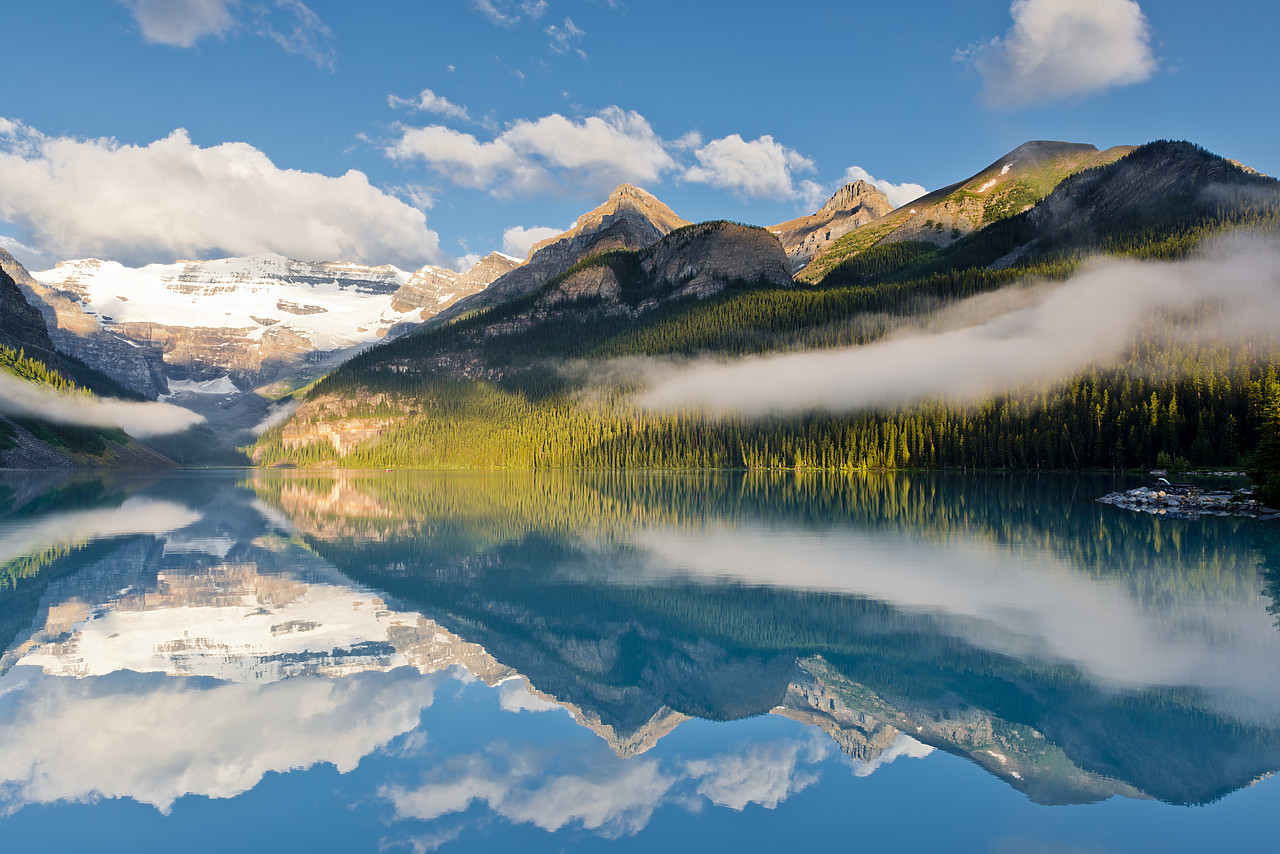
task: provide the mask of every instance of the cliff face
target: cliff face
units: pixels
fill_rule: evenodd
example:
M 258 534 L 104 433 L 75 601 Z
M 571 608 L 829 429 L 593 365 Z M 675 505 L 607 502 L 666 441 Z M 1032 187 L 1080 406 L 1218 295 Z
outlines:
M 602 205 L 578 218 L 573 228 L 555 237 L 543 241 L 533 246 L 525 263 L 509 271 L 473 297 L 462 300 L 439 316 L 442 321 L 466 311 L 501 303 L 536 290 L 589 255 L 619 249 L 640 250 L 653 244 L 674 230 L 690 224 L 648 192 L 628 184 L 618 186 Z
M 153 398 L 168 392 L 168 379 L 202 382 L 228 376 L 242 389 L 287 376 L 334 353 L 408 331 L 459 299 L 482 289 L 516 262 L 495 253 L 464 274 L 431 265 L 410 274 L 391 266 L 372 267 L 342 262 L 303 262 L 271 255 L 154 265 L 136 269 L 93 259 L 63 262 L 51 270 L 31 276 L 6 252 L 0 259 L 47 321 L 56 350 L 74 356 L 131 389 Z
M 8 251 L 0 249 L 0 267 L 12 276 L 27 299 L 43 316 L 54 349 L 82 361 L 131 390 L 153 399 L 168 392 L 160 349 L 128 340 L 123 336 L 105 329 L 96 317 L 83 311 L 73 295 L 38 282 Z
M 769 230 L 777 235 L 791 263 L 791 271 L 798 271 L 838 239 L 858 227 L 873 221 L 894 211 L 893 205 L 881 190 L 860 180 L 844 185 L 816 213 L 772 226 Z
M 55 369 L 60 365 L 41 313 L 31 306 L 8 271 L 0 269 L 0 343 L 16 351 L 21 350 L 31 357 L 37 358 Z
M 788 287 L 793 284 L 789 264 L 782 244 L 765 230 L 729 223 L 706 223 L 680 229 L 642 252 L 641 266 L 652 280 L 674 288 L 674 296 L 694 295 L 702 299 L 721 290 L 729 283 L 750 281 L 777 287 Z
M 516 334 L 555 316 L 570 316 L 584 322 L 601 317 L 636 317 L 668 301 L 689 297 L 706 298 L 736 282 L 786 288 L 793 284 L 787 259 L 776 236 L 763 229 L 726 222 L 713 222 L 683 227 L 637 253 L 586 260 L 579 268 L 550 280 L 525 307 L 471 333 L 473 340 Z M 447 363 L 439 366 L 460 376 L 474 376 L 478 354 L 472 354 L 456 363 L 469 369 L 461 373 Z

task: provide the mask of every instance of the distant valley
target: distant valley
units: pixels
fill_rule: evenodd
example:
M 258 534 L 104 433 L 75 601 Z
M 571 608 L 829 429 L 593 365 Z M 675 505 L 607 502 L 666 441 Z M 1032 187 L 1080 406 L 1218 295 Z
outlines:
M 33 275 L 5 253 L 0 263 L 45 324 L 51 350 L 137 395 L 189 407 L 208 419 L 206 433 L 155 447 L 182 462 L 200 461 L 192 446 L 211 441 L 227 452 L 266 429 L 250 451 L 256 464 L 457 467 L 561 467 L 864 468 L 868 467 L 1089 468 L 1179 464 L 1236 465 L 1267 431 L 1264 409 L 1277 342 L 1259 340 L 1243 357 L 1224 341 L 1186 351 L 1176 317 L 1154 314 L 1155 344 L 1136 341 L 1101 372 L 1065 377 L 1030 396 L 1013 387 L 976 406 L 936 398 L 898 407 L 820 408 L 805 414 L 730 419 L 636 407 L 636 394 L 681 365 L 864 346 L 940 322 L 970 299 L 1031 281 L 1064 282 L 1092 256 L 1173 261 L 1189 258 L 1228 231 L 1274 239 L 1280 229 L 1278 182 L 1185 142 L 1098 149 L 1090 145 L 1040 141 L 1024 144 L 970 176 L 894 210 L 881 190 L 861 180 L 842 187 L 815 213 L 765 228 L 724 221 L 691 223 L 644 189 L 624 184 L 562 234 L 535 244 L 524 261 L 494 252 L 466 273 L 428 266 L 417 271 L 261 256 L 128 268 L 112 262 L 72 260 Z M 32 353 L 50 350 L 33 331 Z

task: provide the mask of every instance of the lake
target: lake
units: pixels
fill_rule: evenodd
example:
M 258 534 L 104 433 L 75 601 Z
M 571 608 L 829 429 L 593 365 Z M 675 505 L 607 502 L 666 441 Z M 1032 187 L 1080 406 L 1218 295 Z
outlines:
M 1142 481 L 1102 476 L 875 473 L 860 475 L 226 471 L 161 474 L 2 472 L 0 482 L 0 845 L 5 851 L 539 851 L 868 850 L 1056 854 L 1269 849 L 1280 801 L 1280 526 L 1236 518 L 1169 519 L 1094 503 L 1093 498 Z

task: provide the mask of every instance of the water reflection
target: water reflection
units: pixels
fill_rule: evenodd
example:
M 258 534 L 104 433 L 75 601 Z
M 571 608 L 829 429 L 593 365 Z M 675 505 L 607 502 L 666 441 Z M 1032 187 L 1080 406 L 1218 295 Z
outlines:
M 127 797 L 168 811 L 183 795 L 236 798 L 270 774 L 329 764 L 346 774 L 377 754 L 405 762 L 363 797 L 384 805 L 389 820 L 434 828 L 395 838 L 411 846 L 446 842 L 483 809 L 512 823 L 617 836 L 639 832 L 663 806 L 773 809 L 815 786 L 833 761 L 855 776 L 938 749 L 966 758 L 1040 803 L 1081 803 L 1115 796 L 1207 803 L 1280 767 L 1280 641 L 1265 593 L 1277 555 L 1270 530 L 1249 519 L 1161 520 L 1087 502 L 1111 486 L 1069 479 L 879 476 L 851 479 L 709 476 L 335 474 L 282 473 L 52 481 L 41 491 L 10 484 L 0 523 L 0 797 L 8 806 Z M 734 720 L 767 713 L 809 726 L 790 735 L 669 755 L 654 748 L 689 720 Z M 470 682 L 478 683 L 507 718 L 496 730 L 431 732 L 432 707 Z M 562 728 L 593 734 L 587 748 Z

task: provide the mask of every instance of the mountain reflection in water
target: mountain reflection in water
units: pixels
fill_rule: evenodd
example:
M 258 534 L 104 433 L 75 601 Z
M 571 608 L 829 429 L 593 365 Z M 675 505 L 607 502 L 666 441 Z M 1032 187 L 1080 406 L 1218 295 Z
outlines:
M 497 817 L 550 830 L 571 826 L 613 837 L 640 832 L 662 804 L 773 807 L 814 785 L 836 756 L 861 777 L 894 760 L 942 751 L 966 758 L 1041 804 L 1085 803 L 1113 797 L 1207 804 L 1280 768 L 1280 636 L 1273 617 L 1278 545 L 1273 529 L 1250 519 L 1163 520 L 1088 502 L 1113 484 L 1068 477 L 499 474 L 244 472 L 149 477 L 79 476 L 39 483 L 15 478 L 0 485 L 0 797 L 8 807 L 126 797 L 168 811 L 187 794 L 230 799 L 252 790 L 269 774 L 329 764 L 345 775 L 373 755 L 432 756 L 417 773 L 383 780 L 371 794 L 396 822 L 433 822 L 483 805 Z M 420 724 L 437 699 L 481 682 L 507 713 L 568 713 L 600 748 L 584 748 L 560 729 L 519 742 L 523 729 L 433 740 Z M 673 759 L 652 749 L 689 720 L 728 721 L 767 713 L 811 726 Z

